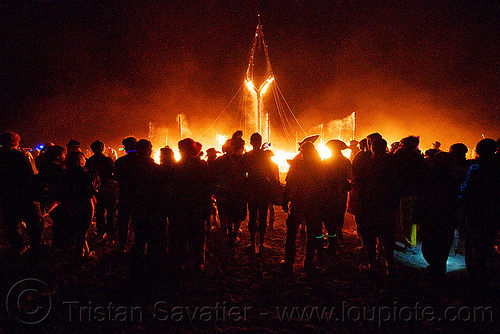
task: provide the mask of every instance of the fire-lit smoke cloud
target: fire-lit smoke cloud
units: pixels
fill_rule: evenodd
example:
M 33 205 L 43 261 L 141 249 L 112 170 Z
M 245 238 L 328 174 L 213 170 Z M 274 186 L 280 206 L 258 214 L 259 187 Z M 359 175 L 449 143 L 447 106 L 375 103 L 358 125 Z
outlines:
M 457 142 L 463 142 L 472 149 L 485 132 L 486 137 L 498 138 L 500 131 L 497 125 L 499 120 L 498 105 L 492 105 L 491 101 L 498 101 L 499 93 L 490 94 L 492 89 L 485 82 L 498 86 L 498 81 L 489 74 L 498 67 L 490 56 L 494 51 L 477 41 L 485 39 L 475 31 L 465 29 L 463 25 L 457 26 L 453 15 L 431 13 L 417 5 L 399 8 L 388 8 L 379 18 L 363 17 L 367 24 L 352 27 L 332 50 L 331 54 L 323 54 L 317 58 L 321 64 L 330 66 L 321 77 L 323 89 L 311 94 L 315 103 L 310 100 L 298 106 L 304 110 L 299 117 L 307 128 L 317 132 L 317 123 L 325 124 L 325 132 L 331 119 L 342 119 L 353 112 L 356 112 L 356 139 L 360 139 L 373 132 L 380 132 L 390 143 L 409 135 L 420 135 L 422 150 L 428 149 L 435 140 L 440 141 L 444 149 Z M 485 34 L 491 34 L 486 29 L 489 22 L 484 20 Z M 479 68 L 482 61 L 484 68 Z
M 7 60 L 1 63 L 4 79 L 1 83 L 2 130 L 18 131 L 27 146 L 46 141 L 64 144 L 70 139 L 78 139 L 85 147 L 97 138 L 117 148 L 124 137 L 149 138 L 149 123 L 156 124 L 153 146 L 176 146 L 179 136 L 176 115 L 183 114 L 191 137 L 204 143 L 204 148 L 217 145 L 216 134 L 229 135 L 238 129 L 245 131 L 244 139 L 249 138 L 251 128 L 243 114 L 245 102 L 238 100 L 213 124 L 243 83 L 258 13 L 262 13 L 263 27 L 276 81 L 306 133 L 299 128 L 291 129 L 287 138 L 281 133 L 279 117 L 271 113 L 271 140 L 275 149 L 283 143 L 293 148 L 296 140 L 317 132 L 321 123 L 326 137 L 338 138 L 336 122 L 356 112 L 356 140 L 372 132 L 379 132 L 390 142 L 412 134 L 421 136 L 421 148 L 426 149 L 437 139 L 445 149 L 455 142 L 464 142 L 471 149 L 483 136 L 497 138 L 500 134 L 500 97 L 498 15 L 486 4 L 478 2 L 463 3 L 459 6 L 442 1 L 429 6 L 423 2 L 377 2 L 352 4 L 341 1 L 321 3 L 306 1 L 258 3 L 242 1 L 230 4 L 215 2 L 157 3 L 124 2 L 98 5 L 76 3 L 63 6 L 42 6 L 13 2 L 3 3 L 2 55 Z M 272 111 L 272 95 L 268 91 L 263 100 L 266 110 Z

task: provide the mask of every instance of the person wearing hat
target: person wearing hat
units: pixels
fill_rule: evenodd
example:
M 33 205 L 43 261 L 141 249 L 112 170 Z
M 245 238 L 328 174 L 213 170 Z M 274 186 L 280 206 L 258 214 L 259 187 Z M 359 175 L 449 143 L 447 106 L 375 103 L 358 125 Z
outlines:
M 322 220 L 321 214 L 322 206 L 322 184 L 324 180 L 321 163 L 321 159 L 318 152 L 311 141 L 305 141 L 300 147 L 300 152 L 291 162 L 290 168 L 286 178 L 286 182 L 283 196 L 282 209 L 289 215 L 286 221 L 287 230 L 286 234 L 285 249 L 284 270 L 288 272 L 292 271 L 295 258 L 296 246 L 296 235 L 301 222 L 305 220 L 307 227 L 307 232 L 306 253 L 304 263 L 305 272 L 311 273 L 315 271 L 314 259 L 316 254 L 321 252 L 323 247 Z
M 206 235 L 205 225 L 210 216 L 211 198 L 211 192 L 209 172 L 207 162 L 200 159 L 201 144 L 190 138 L 186 138 L 178 142 L 178 146 L 181 158 L 175 166 L 173 177 L 172 211 L 169 216 L 169 249 L 172 261 L 172 270 L 177 273 L 191 264 L 195 270 L 203 270 L 204 260 L 204 247 Z
M 217 154 L 218 154 L 222 153 L 220 151 L 216 151 L 216 149 L 212 147 L 212 148 L 207 149 L 206 154 L 207 158 L 207 162 L 209 165 L 213 163 L 217 158 Z
M 324 192 L 324 223 L 327 230 L 328 248 L 328 252 L 332 259 L 335 254 L 335 248 L 337 244 L 337 240 L 342 240 L 342 231 L 344 220 L 344 216 L 346 209 L 348 191 L 350 190 L 350 180 L 352 176 L 351 165 L 350 160 L 343 156 L 342 151 L 348 148 L 346 144 L 340 140 L 335 139 L 327 142 L 325 145 L 331 152 L 332 156 L 322 161 L 325 174 Z
M 228 245 L 233 248 L 238 237 L 238 232 L 242 221 L 245 220 L 247 213 L 247 200 L 246 173 L 243 161 L 244 147 L 245 141 L 243 140 L 241 131 L 236 131 L 233 135 L 223 146 L 224 155 L 218 158 L 213 164 L 213 180 L 215 184 L 215 196 L 217 203 L 221 224 L 225 230 Z

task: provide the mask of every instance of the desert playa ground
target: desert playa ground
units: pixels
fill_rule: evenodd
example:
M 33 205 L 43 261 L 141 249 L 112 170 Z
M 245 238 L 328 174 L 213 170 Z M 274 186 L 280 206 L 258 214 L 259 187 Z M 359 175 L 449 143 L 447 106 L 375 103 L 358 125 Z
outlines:
M 306 274 L 302 267 L 306 235 L 300 234 L 297 242 L 298 252 L 293 274 L 283 273 L 280 263 L 284 255 L 285 224 L 286 214 L 280 210 L 276 210 L 275 228 L 267 232 L 266 243 L 267 249 L 261 253 L 249 254 L 246 249 L 249 239 L 246 220 L 242 225 L 234 256 L 229 251 L 219 230 L 210 231 L 207 243 L 206 266 L 203 272 L 190 272 L 174 277 L 167 272 L 159 277 L 145 276 L 139 284 L 129 280 L 129 254 L 117 252 L 112 240 L 96 241 L 94 229 L 89 230 L 88 239 L 95 256 L 82 263 L 73 264 L 65 254 L 52 254 L 48 244 L 46 253 L 40 260 L 27 255 L 16 258 L 10 255 L 5 235 L 1 234 L 0 265 L 0 332 L 9 333 L 33 331 L 58 333 L 79 332 L 119 333 L 124 332 L 229 332 L 267 333 L 346 332 L 455 332 L 496 332 L 500 299 L 498 276 L 488 287 L 478 287 L 470 285 L 464 266 L 463 256 L 451 249 L 448 273 L 444 279 L 429 280 L 423 268 L 427 265 L 419 253 L 412 255 L 396 252 L 398 267 L 394 275 L 389 276 L 381 270 L 374 273 L 360 272 L 361 255 L 352 216 L 346 215 L 343 241 L 333 268 L 327 268 L 324 259 L 318 259 L 319 272 L 315 274 Z M 50 222 L 46 222 L 45 243 L 50 244 Z M 498 258 L 494 264 L 498 273 Z

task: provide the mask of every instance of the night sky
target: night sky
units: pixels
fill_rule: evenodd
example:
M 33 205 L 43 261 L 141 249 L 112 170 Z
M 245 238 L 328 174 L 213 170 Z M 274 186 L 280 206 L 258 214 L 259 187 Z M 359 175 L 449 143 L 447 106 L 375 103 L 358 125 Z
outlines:
M 148 122 L 154 122 L 161 131 L 168 131 L 171 145 L 176 142 L 176 116 L 183 113 L 187 132 L 196 140 L 226 106 L 243 82 L 259 12 L 261 18 L 276 81 L 293 111 L 309 134 L 317 132 L 318 126 L 357 112 L 357 140 L 377 130 L 390 142 L 411 134 L 421 136 L 421 149 L 428 149 L 433 141 L 440 140 L 445 148 L 456 142 L 462 142 L 472 148 L 483 136 L 497 139 L 500 135 L 500 19 L 500 6 L 487 1 L 234 1 L 230 2 L 208 1 L 65 1 L 22 1 L 2 0 L 0 4 L 0 69 L 1 115 L 0 130 L 12 130 L 21 134 L 23 147 L 46 141 L 64 144 L 70 139 L 77 139 L 85 145 L 98 138 L 111 145 L 118 146 L 124 136 L 148 137 Z

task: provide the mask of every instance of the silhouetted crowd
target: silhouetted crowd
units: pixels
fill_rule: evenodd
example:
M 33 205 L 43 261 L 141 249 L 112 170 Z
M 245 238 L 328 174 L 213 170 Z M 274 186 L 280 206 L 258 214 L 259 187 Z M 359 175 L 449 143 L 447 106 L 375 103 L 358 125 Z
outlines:
M 258 132 L 249 137 L 252 150 L 246 152 L 242 131 L 238 131 L 222 146 L 222 153 L 210 147 L 204 156 L 201 144 L 188 137 L 178 142 L 180 160 L 176 161 L 173 150 L 168 146 L 161 149 L 160 165 L 152 159 L 152 144 L 148 140 L 129 137 L 122 141 L 126 154 L 118 159 L 114 150 L 106 154 L 104 143 L 98 140 L 91 144 L 92 156 L 87 158 L 75 139 L 64 146 L 47 143 L 36 157 L 19 150 L 20 136 L 8 131 L 0 135 L 0 208 L 2 221 L 14 255 L 30 252 L 35 255 L 42 252 L 44 220 L 52 220 L 52 251 L 71 255 L 75 262 L 94 255 L 87 242 L 87 232 L 94 220 L 98 239 L 115 239 L 118 251 L 130 253 L 131 277 L 139 279 L 146 271 L 160 276 L 165 269 L 174 274 L 189 270 L 200 271 L 204 269 L 206 241 L 213 228 L 222 230 L 228 250 L 234 250 L 242 222 L 248 217 L 250 240 L 249 253 L 266 253 L 265 235 L 268 227 L 274 227 L 274 205 L 279 205 L 287 214 L 283 271 L 293 271 L 298 230 L 306 230 L 304 271 L 315 274 L 318 260 L 326 261 L 326 268 L 333 270 L 342 254 L 343 226 L 346 211 L 354 215 L 362 252 L 361 271 L 392 273 L 395 269 L 394 254 L 396 248 L 413 254 L 418 243 L 429 266 L 427 270 L 432 277 L 443 276 L 456 231 L 464 244 L 467 270 L 475 282 L 489 281 L 489 264 L 498 248 L 500 184 L 500 159 L 498 141 L 483 138 L 476 146 L 476 159 L 466 160 L 467 147 L 459 142 L 443 152 L 438 141 L 424 155 L 419 149 L 419 137 L 410 136 L 390 145 L 376 132 L 358 142 L 353 140 L 347 145 L 340 140 L 329 140 L 326 145 L 333 155 L 322 160 L 314 144 L 317 136 L 308 137 L 299 143 L 299 153 L 291 160 L 284 186 L 280 183 L 278 166 L 271 160 L 273 153 Z M 25 226 L 29 241 L 28 248 L 20 231 L 21 221 Z M 350 159 L 341 154 L 347 148 L 351 151 Z M 385 259 L 385 265 L 380 265 L 380 258 Z

